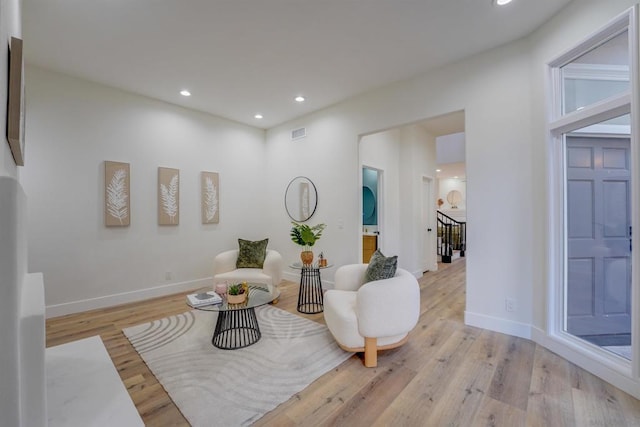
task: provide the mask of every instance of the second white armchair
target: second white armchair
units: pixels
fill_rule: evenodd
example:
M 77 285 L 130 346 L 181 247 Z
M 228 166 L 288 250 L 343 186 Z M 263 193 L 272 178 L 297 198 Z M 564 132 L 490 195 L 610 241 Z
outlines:
M 397 269 L 394 277 L 364 283 L 368 264 L 353 264 L 340 267 L 335 274 L 335 289 L 327 291 L 324 296 L 324 316 L 327 326 L 335 339 L 344 350 L 355 352 L 364 352 L 364 364 L 368 367 L 377 367 L 377 351 L 397 347 L 407 342 L 409 332 L 414 328 L 418 321 L 420 313 L 420 290 L 416 278 L 406 270 Z

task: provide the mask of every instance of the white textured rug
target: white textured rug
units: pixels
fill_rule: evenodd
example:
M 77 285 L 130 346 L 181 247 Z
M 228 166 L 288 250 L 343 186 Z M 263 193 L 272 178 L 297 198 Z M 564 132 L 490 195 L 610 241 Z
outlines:
M 221 350 L 212 346 L 211 340 L 218 313 L 195 310 L 149 323 L 125 329 L 125 334 L 192 426 L 235 426 L 251 424 L 351 356 L 339 348 L 326 327 L 317 323 L 271 306 L 264 306 L 255 309 L 263 338 L 255 344 L 239 350 Z

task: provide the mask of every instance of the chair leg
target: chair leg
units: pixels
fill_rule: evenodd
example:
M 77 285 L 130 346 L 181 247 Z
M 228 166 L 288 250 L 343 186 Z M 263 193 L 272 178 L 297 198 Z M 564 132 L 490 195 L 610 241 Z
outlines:
M 377 367 L 377 338 L 373 338 L 365 337 L 365 344 L 364 361 L 365 367 Z

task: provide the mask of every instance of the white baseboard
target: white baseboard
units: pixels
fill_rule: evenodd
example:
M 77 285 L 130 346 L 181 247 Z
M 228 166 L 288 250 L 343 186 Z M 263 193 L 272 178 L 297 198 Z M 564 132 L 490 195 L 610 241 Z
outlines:
M 471 326 L 494 331 L 502 333 L 527 339 L 531 339 L 532 334 L 531 329 L 531 325 L 506 319 L 465 311 L 465 324 Z
M 91 310 L 119 305 L 172 294 L 188 291 L 200 287 L 204 287 L 212 284 L 213 277 L 209 277 L 190 281 L 181 282 L 117 294 L 53 305 L 46 306 L 46 318 L 56 317 Z
M 532 337 L 531 339 L 535 342 L 544 346 L 544 343 L 547 338 L 547 335 L 545 331 L 535 326 L 531 326 L 532 333 Z

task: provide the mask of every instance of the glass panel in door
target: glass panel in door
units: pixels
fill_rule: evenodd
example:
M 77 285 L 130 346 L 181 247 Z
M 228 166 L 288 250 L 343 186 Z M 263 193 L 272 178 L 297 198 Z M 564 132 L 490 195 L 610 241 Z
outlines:
M 631 331 L 631 173 L 630 142 L 629 119 L 628 115 L 594 125 L 564 135 L 566 167 L 566 232 L 565 331 L 592 343 L 630 359 Z

